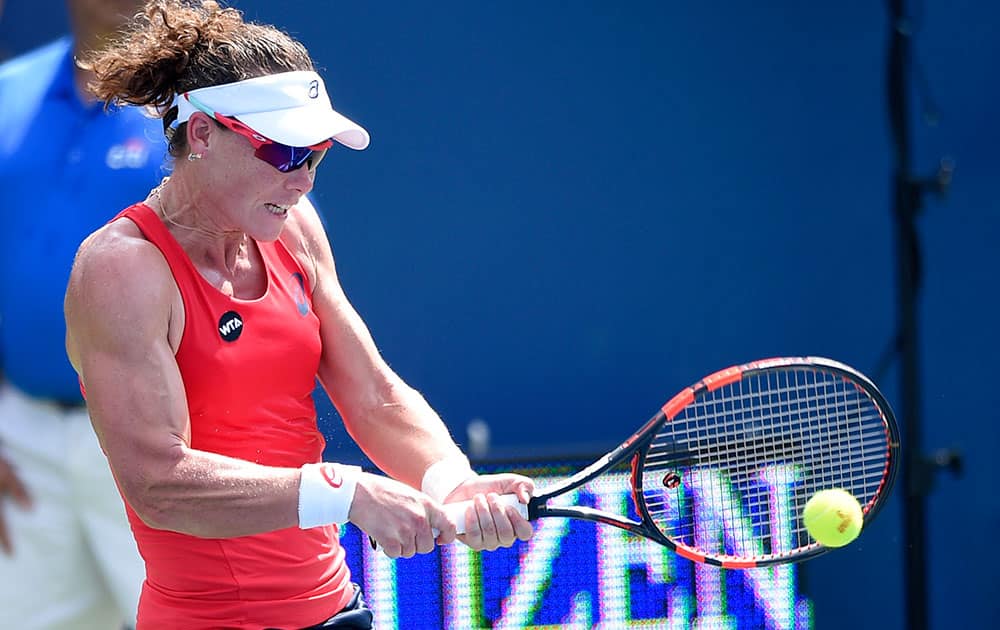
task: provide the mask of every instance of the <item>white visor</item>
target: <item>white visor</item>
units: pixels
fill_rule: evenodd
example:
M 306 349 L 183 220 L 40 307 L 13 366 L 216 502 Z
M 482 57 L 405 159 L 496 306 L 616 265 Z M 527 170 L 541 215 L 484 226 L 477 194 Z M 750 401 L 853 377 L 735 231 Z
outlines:
M 293 71 L 258 77 L 237 82 L 196 89 L 186 93 L 200 104 L 214 113 L 235 118 L 269 140 L 294 147 L 308 147 L 332 138 L 351 149 L 362 150 L 369 146 L 370 138 L 366 130 L 333 109 L 322 78 L 313 71 Z M 192 113 L 201 110 L 180 94 L 175 101 L 178 107 L 177 124 L 187 122 Z

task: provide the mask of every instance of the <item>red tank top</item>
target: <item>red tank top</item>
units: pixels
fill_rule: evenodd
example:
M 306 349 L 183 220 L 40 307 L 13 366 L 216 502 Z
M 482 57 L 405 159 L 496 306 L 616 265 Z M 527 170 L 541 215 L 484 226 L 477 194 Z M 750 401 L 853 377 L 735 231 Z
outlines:
M 321 352 L 318 319 L 311 309 L 311 292 L 301 266 L 280 241 L 257 244 L 267 270 L 267 289 L 261 298 L 245 301 L 224 295 L 206 281 L 154 211 L 144 204 L 135 204 L 117 216 L 129 218 L 164 255 L 182 296 L 185 316 L 183 335 L 176 357 L 185 386 L 191 425 L 191 447 L 271 466 L 294 467 L 320 460 L 326 442 L 318 429 L 312 395 Z M 128 517 L 147 570 L 138 613 L 138 628 L 299 628 L 318 623 L 345 607 L 351 596 L 350 576 L 335 526 L 307 529 L 293 528 L 257 535 L 226 539 L 206 539 L 148 527 L 126 503 Z

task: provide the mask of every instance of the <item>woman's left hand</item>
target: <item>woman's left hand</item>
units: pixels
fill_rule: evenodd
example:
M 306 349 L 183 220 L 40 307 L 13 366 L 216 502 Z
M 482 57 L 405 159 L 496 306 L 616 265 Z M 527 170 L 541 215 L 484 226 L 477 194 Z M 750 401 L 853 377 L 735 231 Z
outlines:
M 534 533 L 533 526 L 515 508 L 500 501 L 500 495 L 511 494 L 516 495 L 521 503 L 527 504 L 534 490 L 534 483 L 530 478 L 514 474 L 505 473 L 501 474 L 474 476 L 460 485 L 446 498 L 445 504 L 471 499 L 472 504 L 466 511 L 465 518 L 466 532 L 457 538 L 475 550 L 494 550 L 500 547 L 510 547 L 517 540 L 528 541 Z

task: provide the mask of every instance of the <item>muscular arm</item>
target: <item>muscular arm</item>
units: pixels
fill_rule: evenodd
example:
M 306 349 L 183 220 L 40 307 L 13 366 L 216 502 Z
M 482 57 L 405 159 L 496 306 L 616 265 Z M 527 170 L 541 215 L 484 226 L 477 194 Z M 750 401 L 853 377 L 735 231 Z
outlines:
M 105 227 L 83 244 L 74 264 L 65 300 L 68 353 L 85 387 L 92 422 L 124 497 L 148 525 L 204 537 L 232 537 L 296 526 L 299 469 L 269 467 L 192 449 L 184 386 L 173 353 L 182 329 L 183 311 L 179 293 L 163 257 L 155 247 L 140 237 L 132 222 L 122 220 Z
M 313 306 L 320 318 L 323 349 L 319 371 L 321 381 L 341 415 L 350 434 L 377 466 L 391 476 L 415 488 L 420 488 L 423 475 L 431 464 L 460 453 L 445 425 L 420 394 L 402 381 L 381 357 L 368 330 L 345 296 L 337 278 L 332 253 L 318 216 L 310 206 L 300 207 L 290 237 L 298 236 L 305 247 L 304 263 L 313 271 Z M 465 517 L 466 533 L 460 539 L 475 549 L 491 549 L 512 544 L 515 539 L 528 540 L 533 534 L 532 526 L 512 508 L 504 508 L 497 494 L 514 493 L 526 504 L 533 489 L 532 480 L 516 475 L 469 476 L 452 492 L 446 500 L 473 499 L 474 507 L 467 509 Z M 392 521 L 401 510 L 393 505 L 374 477 L 369 476 L 358 483 L 350 518 L 375 538 L 390 555 L 409 555 L 412 548 L 420 552 L 430 551 L 432 544 L 425 530 L 418 530 L 416 541 L 408 532 L 401 535 Z M 439 542 L 448 543 L 454 538 L 454 526 L 430 506 L 424 506 L 432 525 L 441 532 Z
M 448 456 L 460 454 L 446 427 L 421 394 L 405 383 L 382 359 L 366 326 L 347 299 L 338 280 L 331 248 L 316 211 L 308 203 L 301 203 L 289 236 L 300 239 L 305 249 L 303 258 L 313 275 L 313 306 L 320 319 L 323 350 L 318 377 L 341 415 L 350 435 L 381 470 L 415 488 L 419 488 L 423 473 L 431 464 Z

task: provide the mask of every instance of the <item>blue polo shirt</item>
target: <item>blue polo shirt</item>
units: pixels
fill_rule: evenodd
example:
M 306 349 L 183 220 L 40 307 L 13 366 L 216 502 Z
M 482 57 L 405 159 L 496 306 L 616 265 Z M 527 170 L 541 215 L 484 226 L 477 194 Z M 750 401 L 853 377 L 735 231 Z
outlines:
M 160 120 L 147 118 L 138 108 L 126 107 L 105 113 L 102 104 L 81 103 L 74 89 L 71 40 L 65 38 L 0 65 L 0 252 L 0 365 L 7 380 L 30 396 L 67 402 L 80 401 L 79 384 L 66 356 L 63 301 L 73 257 L 82 240 L 128 205 L 143 199 L 165 174 L 166 145 Z

